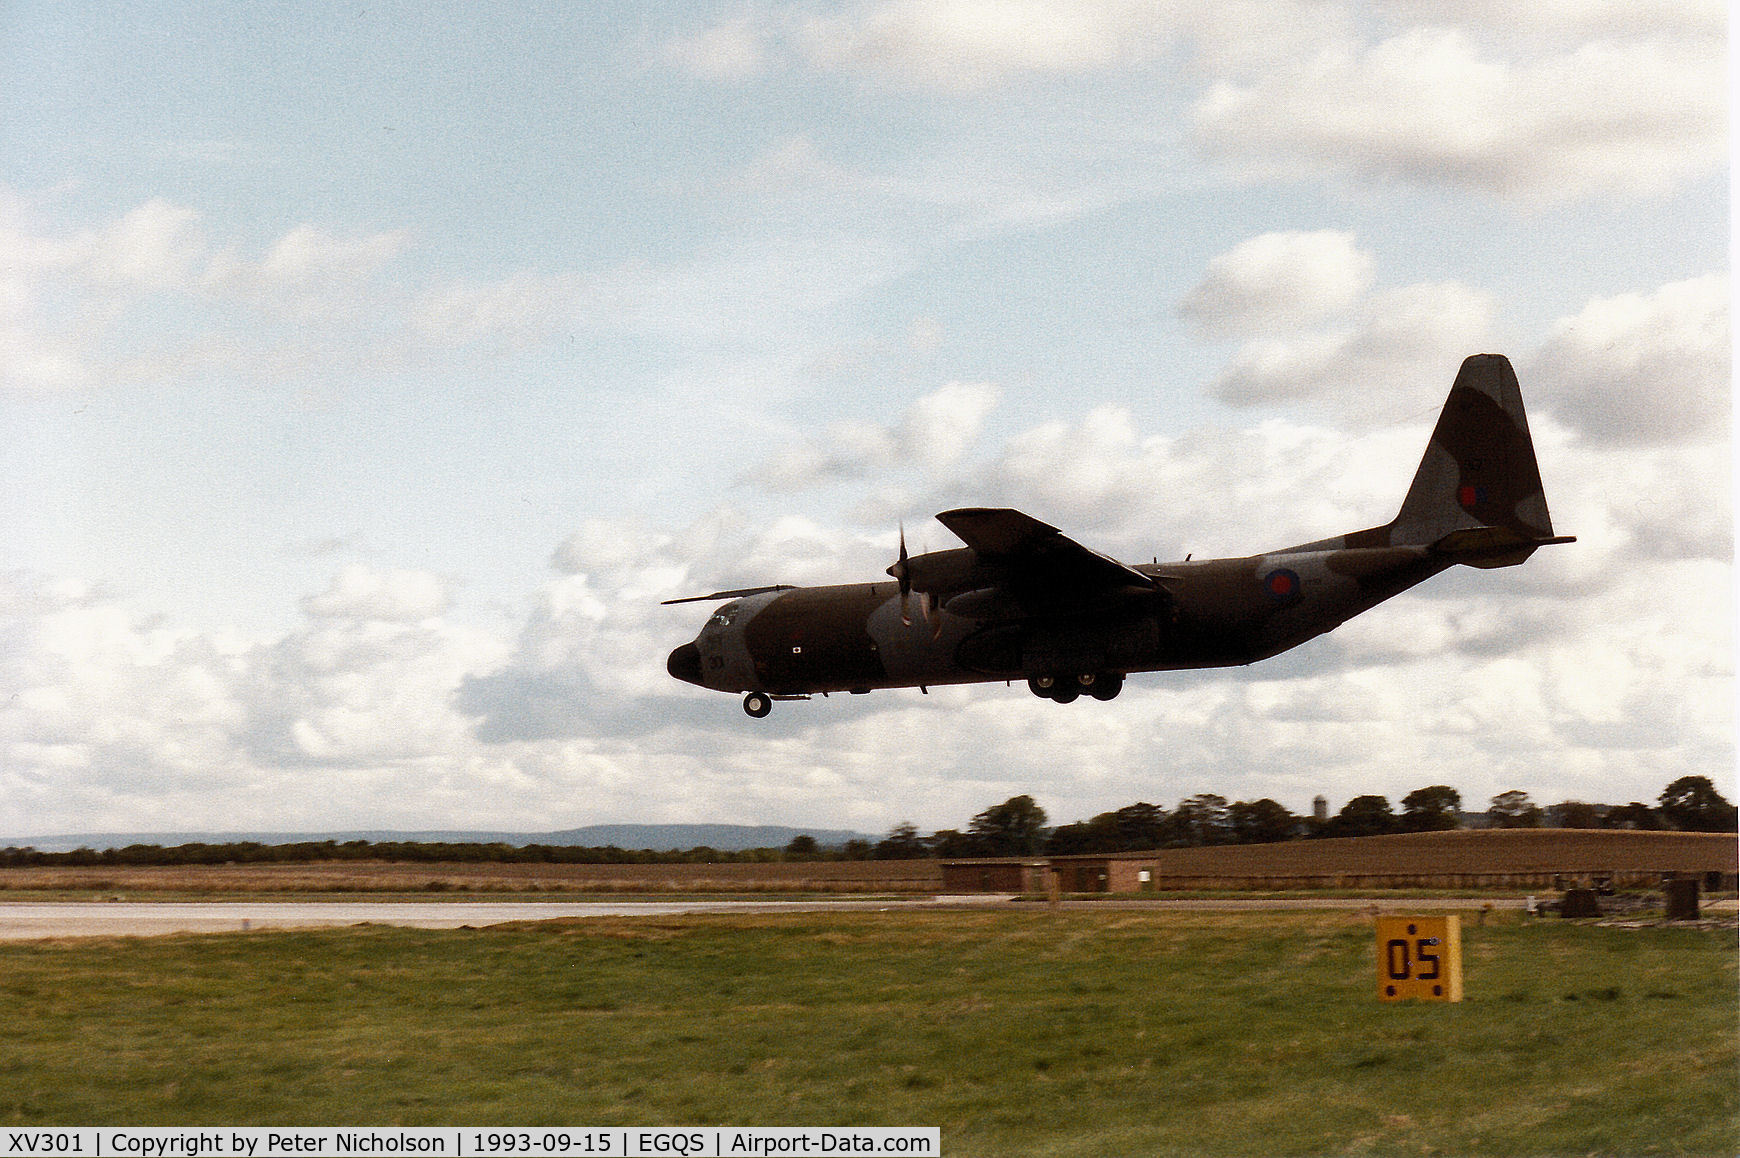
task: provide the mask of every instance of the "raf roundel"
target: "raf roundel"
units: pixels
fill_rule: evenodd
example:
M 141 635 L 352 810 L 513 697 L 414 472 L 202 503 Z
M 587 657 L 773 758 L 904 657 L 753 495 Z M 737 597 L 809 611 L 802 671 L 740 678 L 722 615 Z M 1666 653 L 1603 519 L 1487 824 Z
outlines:
M 1262 581 L 1263 586 L 1268 595 L 1277 602 L 1290 603 L 1299 597 L 1301 590 L 1301 581 L 1296 572 L 1286 568 L 1281 568 L 1267 574 Z

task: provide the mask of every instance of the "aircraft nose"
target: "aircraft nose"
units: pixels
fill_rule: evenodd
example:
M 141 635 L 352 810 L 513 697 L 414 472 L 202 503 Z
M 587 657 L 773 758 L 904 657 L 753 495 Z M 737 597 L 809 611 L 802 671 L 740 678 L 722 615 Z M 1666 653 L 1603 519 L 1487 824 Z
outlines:
M 670 675 L 680 680 L 698 685 L 703 684 L 701 653 L 693 642 L 682 645 L 671 652 L 667 662 L 667 669 Z

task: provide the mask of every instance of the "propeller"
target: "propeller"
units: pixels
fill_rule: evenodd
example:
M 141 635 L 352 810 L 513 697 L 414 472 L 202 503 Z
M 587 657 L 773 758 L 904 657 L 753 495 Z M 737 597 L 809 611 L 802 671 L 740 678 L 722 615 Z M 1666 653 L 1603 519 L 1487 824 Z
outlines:
M 904 534 L 903 521 L 900 525 L 898 555 L 896 563 L 888 569 L 888 573 L 896 578 L 900 597 L 900 614 L 902 625 L 909 628 L 914 624 L 910 609 L 910 598 L 913 588 L 909 555 Z M 935 597 L 930 591 L 920 591 L 920 613 L 925 623 L 931 627 L 933 639 L 939 637 L 941 632 L 941 622 L 933 614 L 935 607 Z
M 900 597 L 902 626 L 911 627 L 912 623 L 909 607 L 909 598 L 911 591 L 911 583 L 908 551 L 904 535 L 903 520 L 899 526 L 899 543 L 897 563 L 888 570 L 896 578 Z

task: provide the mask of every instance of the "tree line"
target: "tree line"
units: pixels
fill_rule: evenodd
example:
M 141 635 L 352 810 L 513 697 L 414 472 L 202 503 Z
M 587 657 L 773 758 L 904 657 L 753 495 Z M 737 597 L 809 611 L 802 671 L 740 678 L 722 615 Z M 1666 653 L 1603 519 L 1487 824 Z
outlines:
M 1484 813 L 1463 812 L 1461 793 L 1447 785 L 1432 785 L 1404 795 L 1399 813 L 1384 795 L 1360 795 L 1348 801 L 1333 817 L 1300 817 L 1270 798 L 1234 802 L 1212 792 L 1190 796 L 1170 811 L 1143 801 L 1066 825 L 1047 827 L 1047 812 L 1028 795 L 1016 796 L 975 816 L 965 830 L 944 829 L 922 838 L 911 824 L 897 825 L 871 852 L 877 859 L 1083 854 L 1446 830 L 1466 827 L 1627 829 L 1734 832 L 1738 813 L 1706 776 L 1685 776 L 1666 786 L 1654 807 L 1635 801 L 1623 806 L 1566 801 L 1543 808 L 1518 789 L 1492 796 Z
M 248 841 L 44 852 L 29 848 L 0 848 L 0 867 L 162 866 L 369 861 L 430 863 L 655 864 L 942 858 L 1084 854 L 1457 829 L 1473 821 L 1482 827 L 1517 828 L 1554 827 L 1734 832 L 1737 812 L 1706 776 L 1684 776 L 1667 785 L 1653 807 L 1637 801 L 1621 806 L 1567 801 L 1542 808 L 1517 789 L 1497 794 L 1483 813 L 1464 813 L 1460 792 L 1444 784 L 1421 788 L 1402 797 L 1400 813 L 1381 795 L 1358 795 L 1328 818 L 1300 817 L 1272 799 L 1232 802 L 1211 792 L 1190 796 L 1170 810 L 1142 801 L 1077 822 L 1050 828 L 1045 810 L 1029 795 L 1015 796 L 974 816 L 965 830 L 943 829 L 924 837 L 912 823 L 896 824 L 880 842 L 859 839 L 831 849 L 802 834 L 783 848 L 661 850 L 491 842 L 312 841 L 277 845 Z
M 274 845 L 251 841 L 224 843 L 193 843 L 171 846 L 138 844 L 106 849 L 81 848 L 64 852 L 46 852 L 27 847 L 0 848 L 0 867 L 201 866 L 236 864 L 287 864 L 344 861 L 377 861 L 413 863 L 661 864 L 684 863 L 768 863 L 791 859 L 783 849 L 718 850 L 704 845 L 684 850 L 630 850 L 614 846 L 516 845 L 500 842 L 413 842 L 352 840 L 339 843 L 331 840 Z M 861 859 L 870 859 L 871 842 L 857 841 L 862 847 Z

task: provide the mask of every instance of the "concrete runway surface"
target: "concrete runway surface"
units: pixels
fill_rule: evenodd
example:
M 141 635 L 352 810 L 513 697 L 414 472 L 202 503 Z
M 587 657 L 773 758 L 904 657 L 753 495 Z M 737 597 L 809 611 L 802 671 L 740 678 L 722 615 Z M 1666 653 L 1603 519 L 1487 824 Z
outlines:
M 124 902 L 27 902 L 0 904 L 0 940 L 111 936 L 145 936 L 351 925 L 365 923 L 437 929 L 572 917 L 649 916 L 707 913 L 766 913 L 884 911 L 948 908 L 977 909 L 1001 907 L 1014 901 L 1009 895 L 977 894 L 900 899 L 727 900 L 579 902 L 534 901 L 324 902 L 225 901 L 144 903 Z M 1393 910 L 1477 909 L 1487 902 L 1500 909 L 1521 909 L 1525 902 L 1521 898 L 1453 899 L 1273 898 L 1204 900 L 1132 899 L 1063 902 L 1064 907 L 1236 911 L 1302 909 L 1367 909 L 1376 906 Z
M 808 901 L 571 902 L 302 902 L 234 901 L 138 903 L 128 902 L 18 903 L 0 904 L 0 940 L 103 936 L 142 936 L 350 925 L 368 923 L 435 929 L 446 929 L 568 917 L 647 916 L 718 912 L 743 913 L 873 910 L 909 905 L 913 902 L 878 900 L 818 900 Z

